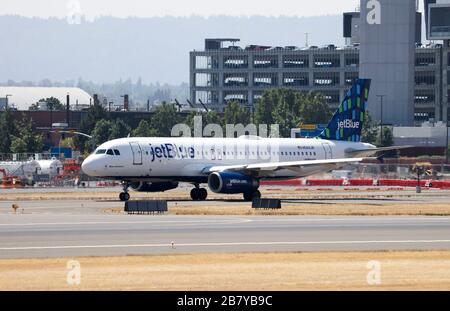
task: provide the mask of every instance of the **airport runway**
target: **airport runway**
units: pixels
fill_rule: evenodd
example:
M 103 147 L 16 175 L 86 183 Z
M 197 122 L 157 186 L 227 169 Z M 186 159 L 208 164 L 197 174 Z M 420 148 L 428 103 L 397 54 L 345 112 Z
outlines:
M 68 257 L 87 256 L 107 256 L 139 254 L 163 254 L 199 252 L 247 252 L 361 250 L 421 250 L 450 249 L 450 218 L 446 217 L 325 217 L 229 216 L 174 216 L 170 215 L 150 216 L 122 215 L 95 215 L 35 213 L 37 214 L 3 214 L 0 218 L 0 258 Z
M 106 194 L 100 198 L 85 196 L 76 197 L 77 193 L 83 194 L 86 189 L 68 188 L 59 188 L 41 189 L 27 188 L 25 189 L 2 189 L 0 196 L 0 215 L 11 213 L 11 204 L 17 204 L 27 213 L 67 214 L 68 215 L 103 214 L 105 209 L 116 208 L 123 209 L 123 202 L 118 201 L 119 188 L 112 188 L 90 189 L 94 194 L 97 190 Z M 307 192 L 295 192 L 295 188 L 283 188 L 284 190 L 291 189 L 291 193 L 280 195 L 277 188 L 266 187 L 267 191 L 265 197 L 281 198 L 284 206 L 303 204 L 374 204 L 384 205 L 395 204 L 450 204 L 450 190 L 428 190 L 420 194 L 416 194 L 414 189 L 398 191 L 392 190 L 385 190 L 372 192 L 362 190 L 342 191 L 342 187 L 337 187 L 338 191 L 322 191 L 312 188 Z M 202 202 L 194 202 L 199 206 L 208 206 L 214 204 L 222 205 L 225 207 L 242 206 L 241 195 L 233 196 L 223 195 L 227 200 L 216 200 L 212 199 Z M 176 192 L 166 192 L 171 195 L 162 198 L 168 200 L 169 207 L 192 202 L 188 195 L 190 187 Z M 59 199 L 29 199 L 26 195 L 32 195 L 41 192 L 45 194 L 49 192 Z M 131 191 L 132 199 L 158 199 L 154 193 L 147 196 Z M 9 196 L 24 194 L 21 199 L 10 200 Z M 66 193 L 72 194 L 65 197 Z

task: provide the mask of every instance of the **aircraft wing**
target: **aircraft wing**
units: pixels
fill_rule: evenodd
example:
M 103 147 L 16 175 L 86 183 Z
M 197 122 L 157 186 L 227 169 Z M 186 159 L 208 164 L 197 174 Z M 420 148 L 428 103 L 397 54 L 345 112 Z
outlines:
M 210 167 L 204 171 L 205 173 L 222 172 L 238 172 L 257 177 L 266 177 L 270 176 L 277 171 L 287 169 L 296 172 L 300 177 L 302 174 L 307 169 L 309 173 L 310 171 L 324 172 L 340 168 L 351 163 L 357 163 L 363 161 L 363 158 L 352 158 L 350 159 L 342 159 L 320 160 L 297 161 L 287 162 L 270 162 L 253 164 L 229 166 L 216 166 Z
M 395 150 L 400 150 L 404 149 L 413 148 L 413 146 L 393 146 L 389 147 L 383 147 L 368 149 L 352 149 L 344 151 L 350 156 L 356 156 L 363 157 L 370 156 L 376 153 L 381 152 L 385 152 Z

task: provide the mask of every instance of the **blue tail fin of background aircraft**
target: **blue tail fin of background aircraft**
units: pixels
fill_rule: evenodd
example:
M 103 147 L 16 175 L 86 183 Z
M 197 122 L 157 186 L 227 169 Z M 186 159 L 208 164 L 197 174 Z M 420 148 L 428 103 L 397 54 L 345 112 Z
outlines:
M 325 130 L 320 134 L 318 138 L 330 140 L 344 141 L 361 142 L 361 132 L 366 116 L 367 103 L 368 99 L 371 80 L 369 79 L 357 79 L 351 88 L 347 93 L 344 99 Z

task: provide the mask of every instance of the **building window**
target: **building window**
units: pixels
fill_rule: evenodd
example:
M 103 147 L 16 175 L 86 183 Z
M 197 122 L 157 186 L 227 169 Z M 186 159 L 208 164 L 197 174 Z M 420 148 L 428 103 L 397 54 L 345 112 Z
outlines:
M 253 98 L 254 102 L 256 102 L 260 99 L 262 98 L 263 94 L 263 92 L 261 91 L 257 91 L 253 92 Z
M 447 92 L 447 104 L 449 108 L 450 108 L 450 88 Z M 450 109 L 449 110 L 448 108 L 449 114 L 450 116 Z M 449 119 L 450 121 L 450 118 Z
M 416 109 L 414 115 L 414 120 L 419 123 L 426 122 L 424 121 L 428 121 L 431 119 L 435 119 L 435 114 L 434 109 L 430 110 L 426 110 Z
M 435 85 L 435 72 L 416 72 L 415 75 L 415 81 L 416 85 L 421 86 L 428 86 Z
M 233 86 L 244 87 L 248 86 L 248 74 L 242 73 L 244 74 L 224 74 L 224 86 L 231 87 Z
M 354 83 L 356 79 L 358 79 L 359 74 L 357 73 L 359 72 L 346 72 L 345 75 L 345 85 L 350 86 L 352 86 Z
M 308 68 L 309 66 L 309 56 L 307 55 L 284 55 L 283 58 L 283 67 L 286 68 Z
M 339 72 L 318 72 L 314 73 L 314 85 L 317 86 L 335 86 L 340 84 L 339 77 Z
M 352 67 L 356 68 L 359 67 L 359 54 L 345 54 L 344 59 L 345 57 L 345 66 L 348 67 Z
M 286 86 L 308 86 L 309 84 L 309 74 L 307 73 L 287 73 L 283 74 L 283 85 Z
M 230 91 L 228 91 L 223 93 L 224 95 L 224 99 L 223 97 L 224 102 L 233 102 L 231 101 L 237 102 L 242 104 L 246 104 L 248 101 L 248 93 L 246 92 Z
M 237 56 L 224 56 L 223 65 L 224 68 L 231 69 L 243 69 L 248 68 L 248 57 L 249 56 L 245 55 L 240 56 L 236 55 Z
M 195 76 L 195 86 L 198 87 L 213 87 L 218 86 L 218 76 L 217 74 L 201 73 L 196 73 Z
M 253 76 L 253 82 L 254 86 L 276 86 L 278 85 L 277 78 L 277 74 L 275 73 L 255 73 Z
M 435 54 L 429 53 L 416 53 L 415 62 L 418 67 L 428 66 L 432 66 L 436 64 L 436 59 Z
M 213 91 L 196 91 L 195 94 L 195 102 L 196 104 L 200 104 L 200 101 L 205 104 L 214 104 L 218 102 L 218 97 L 217 92 Z
M 196 56 L 195 59 L 195 69 L 209 69 L 218 68 L 218 61 L 217 57 L 207 56 Z
M 435 94 L 433 90 L 417 90 L 415 93 L 415 103 L 418 104 L 434 104 L 435 100 Z
M 329 104 L 334 107 L 335 106 L 337 107 L 339 104 L 340 99 L 339 95 L 339 91 L 321 91 L 321 92 L 324 96 L 324 97 L 328 104 Z
M 256 68 L 278 68 L 278 56 L 276 55 L 263 55 L 265 56 L 259 55 L 255 55 L 253 61 L 253 67 Z
M 314 55 L 314 67 L 317 68 L 335 68 L 340 67 L 340 55 L 338 54 L 318 54 Z

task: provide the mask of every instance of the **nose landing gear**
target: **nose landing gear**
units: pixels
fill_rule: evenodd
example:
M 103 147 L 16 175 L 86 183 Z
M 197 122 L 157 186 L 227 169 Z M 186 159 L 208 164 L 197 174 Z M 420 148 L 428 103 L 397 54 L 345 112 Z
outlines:
M 130 196 L 128 192 L 129 184 L 128 182 L 122 182 L 123 190 L 123 192 L 119 194 L 119 199 L 124 202 L 124 201 L 128 201 L 130 198 Z

